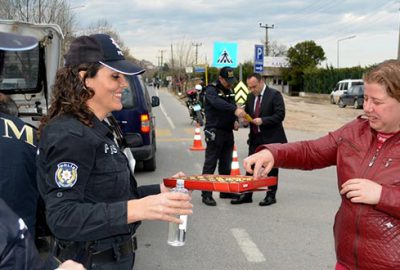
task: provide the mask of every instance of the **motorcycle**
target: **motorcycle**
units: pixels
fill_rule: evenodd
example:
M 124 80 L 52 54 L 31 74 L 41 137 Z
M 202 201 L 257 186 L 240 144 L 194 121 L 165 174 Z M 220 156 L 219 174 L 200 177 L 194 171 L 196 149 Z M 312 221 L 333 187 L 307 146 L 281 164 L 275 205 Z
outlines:
M 192 120 L 192 123 L 195 122 L 199 124 L 201 126 L 203 126 L 204 122 L 204 117 L 205 117 L 203 108 L 202 103 L 200 100 L 200 96 L 202 93 L 202 87 L 201 85 L 197 85 L 196 84 L 195 89 L 191 89 L 186 92 L 188 98 L 186 102 L 186 105 L 189 111 L 190 116 Z

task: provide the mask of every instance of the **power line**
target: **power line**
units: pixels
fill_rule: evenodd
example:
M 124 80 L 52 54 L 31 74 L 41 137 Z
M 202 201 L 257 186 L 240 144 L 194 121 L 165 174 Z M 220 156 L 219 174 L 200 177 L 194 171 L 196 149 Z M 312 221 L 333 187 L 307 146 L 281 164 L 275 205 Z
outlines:
M 195 63 L 197 66 L 198 52 L 198 47 L 203 45 L 201 44 L 203 43 L 191 43 L 193 44 L 191 45 L 196 47 L 195 52 Z
M 259 23 L 259 27 L 261 28 L 265 28 L 266 32 L 265 45 L 265 56 L 268 56 L 269 49 L 268 48 L 268 29 L 274 29 L 274 24 L 271 25 L 273 26 L 268 26 L 268 24 L 262 25 L 262 23 Z

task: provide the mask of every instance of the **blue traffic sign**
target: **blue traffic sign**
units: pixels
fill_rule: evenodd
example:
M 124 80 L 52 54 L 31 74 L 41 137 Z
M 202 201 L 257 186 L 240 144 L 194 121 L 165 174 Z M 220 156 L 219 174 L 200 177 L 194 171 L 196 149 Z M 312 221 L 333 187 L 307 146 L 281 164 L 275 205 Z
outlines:
M 233 68 L 238 66 L 238 62 L 237 57 L 238 46 L 237 42 L 214 42 L 213 62 L 212 66 L 218 68 L 226 66 L 233 67 Z
M 254 60 L 254 72 L 261 73 L 263 72 L 264 64 L 264 46 L 262 45 L 255 45 Z
M 194 68 L 194 72 L 199 73 L 204 73 L 205 71 L 205 67 L 203 66 L 195 66 Z
M 262 73 L 263 71 L 263 64 L 259 64 L 255 63 L 254 68 L 254 72 L 258 73 Z

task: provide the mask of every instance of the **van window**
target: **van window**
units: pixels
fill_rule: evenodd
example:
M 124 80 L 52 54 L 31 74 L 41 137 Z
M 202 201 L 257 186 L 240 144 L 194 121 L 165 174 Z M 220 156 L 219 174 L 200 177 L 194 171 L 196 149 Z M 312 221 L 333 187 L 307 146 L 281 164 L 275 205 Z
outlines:
M 0 91 L 10 93 L 26 93 L 35 92 L 39 79 L 39 47 L 34 48 L 34 49 L 26 51 L 6 51 L 0 50 Z
M 362 85 L 365 83 L 362 81 L 358 82 L 352 82 L 352 86 L 358 85 Z
M 336 85 L 334 89 L 334 91 L 336 91 L 340 89 L 340 84 L 339 83 L 337 84 Z
M 122 104 L 124 109 L 132 109 L 136 107 L 137 107 L 137 93 L 135 88 L 135 84 L 130 81 L 128 88 L 124 89 L 122 93 Z

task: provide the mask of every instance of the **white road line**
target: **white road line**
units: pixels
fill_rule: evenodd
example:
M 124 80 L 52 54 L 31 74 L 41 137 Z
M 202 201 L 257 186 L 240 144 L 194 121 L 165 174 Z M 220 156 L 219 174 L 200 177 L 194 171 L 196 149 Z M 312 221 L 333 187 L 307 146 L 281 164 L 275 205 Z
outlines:
M 249 262 L 265 262 L 266 260 L 265 258 L 256 245 L 252 240 L 246 230 L 241 228 L 232 228 L 231 231 L 237 242 L 242 251 Z
M 168 115 L 166 111 L 161 102 L 160 100 L 160 108 L 162 112 L 166 118 L 168 122 L 171 127 L 171 129 L 175 129 L 176 128 L 172 120 Z M 159 96 L 158 90 L 156 88 L 155 91 L 156 96 Z

